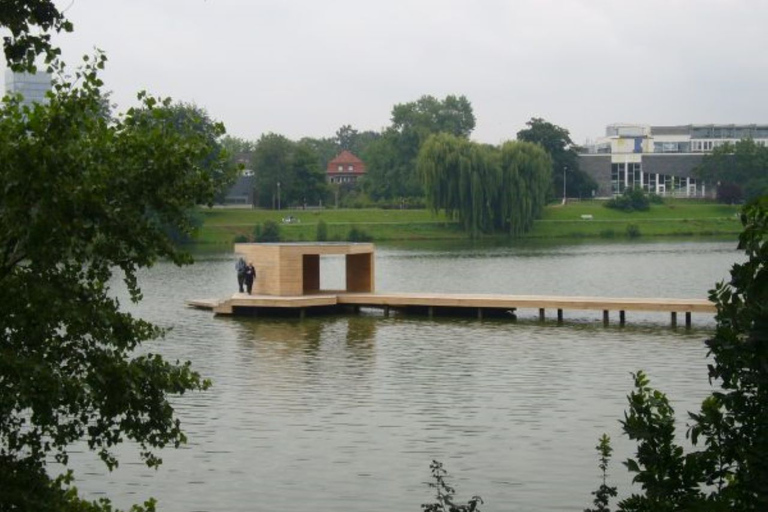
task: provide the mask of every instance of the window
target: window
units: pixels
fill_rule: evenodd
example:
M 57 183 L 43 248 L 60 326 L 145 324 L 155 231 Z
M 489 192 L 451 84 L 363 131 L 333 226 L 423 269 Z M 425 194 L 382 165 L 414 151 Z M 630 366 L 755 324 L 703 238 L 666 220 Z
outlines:
M 344 171 L 343 170 L 343 165 L 338 165 L 337 171 L 340 172 Z
M 354 166 L 350 164 L 348 167 L 348 171 L 352 172 L 354 170 Z

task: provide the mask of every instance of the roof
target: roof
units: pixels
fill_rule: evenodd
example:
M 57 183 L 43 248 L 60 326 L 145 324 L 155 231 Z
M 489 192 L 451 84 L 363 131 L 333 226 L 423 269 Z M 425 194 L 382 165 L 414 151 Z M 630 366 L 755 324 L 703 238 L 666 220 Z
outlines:
M 359 164 L 363 164 L 362 160 L 347 150 L 342 151 L 342 152 L 329 162 L 329 165 L 334 164 L 353 164 L 357 163 Z

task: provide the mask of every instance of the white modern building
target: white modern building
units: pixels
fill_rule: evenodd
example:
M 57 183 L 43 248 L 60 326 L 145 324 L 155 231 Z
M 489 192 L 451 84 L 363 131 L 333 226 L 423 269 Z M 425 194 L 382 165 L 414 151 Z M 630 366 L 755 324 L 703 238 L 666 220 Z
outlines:
M 579 156 L 580 168 L 592 176 L 600 184 L 596 195 L 605 197 L 620 194 L 628 187 L 642 187 L 645 191 L 665 196 L 688 197 L 711 197 L 715 191 L 713 187 L 708 187 L 694 176 L 694 170 L 701 163 L 703 155 L 722 145 L 749 138 L 762 145 L 768 144 L 768 124 L 751 124 L 745 125 L 725 124 L 662 126 L 627 124 L 612 124 L 607 127 L 605 136 L 586 146 Z
M 16 73 L 6 68 L 5 74 L 3 95 L 19 93 L 23 96 L 22 104 L 29 105 L 36 103 L 47 103 L 46 93 L 51 89 L 52 83 L 51 74 L 43 72 L 32 73 Z

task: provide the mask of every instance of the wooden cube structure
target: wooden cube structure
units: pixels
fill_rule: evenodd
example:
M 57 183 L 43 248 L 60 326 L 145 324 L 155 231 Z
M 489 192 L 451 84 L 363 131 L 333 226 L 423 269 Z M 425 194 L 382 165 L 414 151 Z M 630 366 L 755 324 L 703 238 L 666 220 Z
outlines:
M 346 292 L 374 292 L 374 245 L 369 243 L 323 242 L 315 243 L 235 243 L 235 253 L 243 256 L 247 262 L 252 262 L 256 270 L 256 279 L 253 292 L 258 295 L 295 296 L 317 293 L 321 293 L 320 286 L 320 255 L 344 255 L 346 259 Z

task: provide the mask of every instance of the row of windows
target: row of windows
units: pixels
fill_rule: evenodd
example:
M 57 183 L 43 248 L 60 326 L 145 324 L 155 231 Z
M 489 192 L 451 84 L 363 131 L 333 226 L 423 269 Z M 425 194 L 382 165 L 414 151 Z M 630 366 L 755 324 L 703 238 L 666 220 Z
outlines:
M 329 183 L 351 183 L 355 182 L 357 178 L 354 176 L 339 176 L 337 177 L 331 177 L 329 181 L 331 182 Z
M 631 163 L 623 164 L 612 164 L 611 175 L 612 193 L 619 196 L 628 188 L 641 187 L 645 192 L 663 195 L 669 194 L 691 196 L 689 197 L 704 196 L 705 192 L 704 183 L 698 183 L 695 178 L 682 177 L 655 173 L 643 173 L 641 163 Z
M 344 170 L 343 168 L 344 166 L 340 164 L 337 169 L 338 172 L 342 172 Z M 350 164 L 349 166 L 348 164 L 348 171 L 354 171 L 354 166 Z
M 735 143 L 734 141 L 716 140 L 691 140 L 693 141 L 670 142 L 654 142 L 654 153 L 678 153 L 701 152 L 710 152 L 714 149 L 727 143 L 728 142 Z M 765 147 L 766 140 L 757 140 L 756 143 Z
M 757 139 L 768 138 L 768 126 L 755 126 L 725 127 L 707 126 L 705 127 L 694 127 L 691 131 L 691 138 L 698 139 L 705 139 L 709 138 L 718 139 L 741 139 L 748 138 Z

